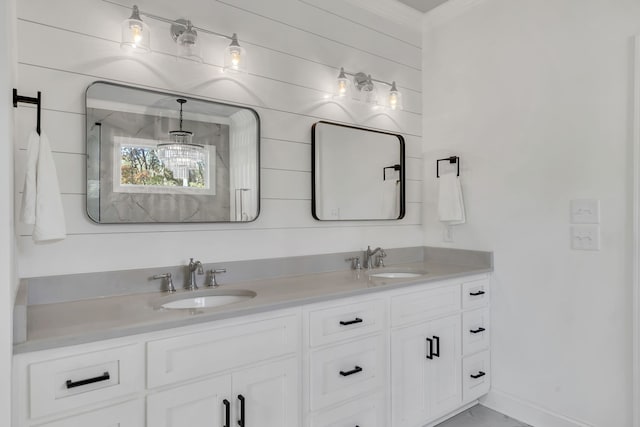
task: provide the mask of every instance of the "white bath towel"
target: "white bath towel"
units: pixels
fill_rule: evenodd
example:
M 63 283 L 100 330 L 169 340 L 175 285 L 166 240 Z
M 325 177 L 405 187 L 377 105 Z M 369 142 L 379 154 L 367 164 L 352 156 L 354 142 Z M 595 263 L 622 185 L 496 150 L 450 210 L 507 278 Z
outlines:
M 466 219 L 462 192 L 459 177 L 454 173 L 441 173 L 439 179 L 439 193 L 438 206 L 439 220 L 449 225 L 465 224 Z
M 52 156 L 48 139 L 45 134 L 39 135 L 34 131 L 30 134 L 27 152 L 27 161 L 20 220 L 26 224 L 34 224 L 32 239 L 37 242 L 62 239 L 66 238 L 66 226 L 55 165 Z

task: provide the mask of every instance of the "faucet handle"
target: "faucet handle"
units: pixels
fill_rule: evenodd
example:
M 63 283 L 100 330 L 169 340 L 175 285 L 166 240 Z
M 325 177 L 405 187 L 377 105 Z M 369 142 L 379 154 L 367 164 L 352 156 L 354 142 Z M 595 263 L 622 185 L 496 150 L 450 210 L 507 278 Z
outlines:
M 216 274 L 226 273 L 228 271 L 224 268 L 220 268 L 222 269 L 216 269 L 208 270 L 208 277 L 207 286 L 212 287 L 216 287 L 216 288 L 220 286 L 217 282 L 216 278 Z
M 172 277 L 171 273 L 163 273 L 165 274 L 160 274 L 152 276 L 153 281 L 154 280 L 161 279 L 166 279 L 167 287 L 167 292 L 172 293 L 176 292 L 176 290 L 173 284 Z
M 352 257 L 350 258 L 346 258 L 345 261 L 350 262 L 351 262 L 351 269 L 356 270 L 360 270 L 362 267 L 360 261 L 360 257 Z

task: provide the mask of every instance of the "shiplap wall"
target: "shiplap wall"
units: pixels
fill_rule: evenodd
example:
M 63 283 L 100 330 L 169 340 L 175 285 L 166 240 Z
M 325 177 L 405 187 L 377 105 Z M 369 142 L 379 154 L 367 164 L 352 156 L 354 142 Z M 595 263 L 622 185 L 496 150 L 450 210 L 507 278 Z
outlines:
M 18 60 L 18 89 L 26 95 L 43 92 L 43 130 L 49 136 L 58 172 L 67 222 L 68 238 L 58 243 L 33 244 L 30 226 L 17 225 L 19 277 L 28 277 L 172 265 L 178 265 L 193 257 L 207 263 L 357 250 L 370 246 L 397 247 L 421 245 L 424 239 L 421 224 L 422 193 L 421 102 L 421 40 L 419 32 L 404 28 L 345 5 L 344 16 L 335 12 L 341 0 L 323 3 L 310 0 L 247 0 L 221 1 L 187 0 L 177 2 L 142 0 L 136 2 L 141 10 L 172 19 L 189 18 L 197 26 L 228 34 L 236 32 L 250 55 L 247 75 L 227 75 L 219 72 L 226 40 L 201 33 L 205 64 L 176 61 L 168 24 L 146 19 L 152 30 L 152 54 L 131 56 L 119 48 L 120 22 L 129 16 L 132 2 L 123 0 L 126 7 L 99 0 L 21 0 L 17 2 Z M 261 214 L 256 222 L 245 224 L 190 224 L 96 225 L 85 214 L 85 161 L 84 90 L 95 80 L 105 80 L 249 106 L 257 110 L 261 119 Z M 319 120 L 330 120 L 398 132 L 406 138 L 407 216 L 399 221 L 317 222 L 311 216 L 310 125 Z M 339 66 L 355 71 L 363 71 L 385 81 L 396 80 L 404 96 L 404 111 L 376 111 L 361 103 L 338 103 L 325 96 L 332 91 Z M 35 123 L 34 109 L 23 105 L 16 111 L 16 207 L 21 203 L 27 136 Z M 367 161 L 368 153 L 362 152 L 362 161 Z

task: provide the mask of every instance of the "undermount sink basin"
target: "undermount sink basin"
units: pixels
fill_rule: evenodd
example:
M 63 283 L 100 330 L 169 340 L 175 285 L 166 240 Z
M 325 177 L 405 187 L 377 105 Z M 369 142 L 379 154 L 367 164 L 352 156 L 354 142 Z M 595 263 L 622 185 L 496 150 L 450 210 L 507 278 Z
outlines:
M 411 272 L 380 272 L 378 273 L 373 273 L 369 274 L 370 277 L 377 278 L 397 279 L 406 278 L 414 278 L 422 276 L 427 273 Z
M 209 291 L 196 291 L 192 294 L 188 293 L 184 293 L 163 298 L 158 304 L 159 308 L 170 309 L 195 309 L 199 308 L 204 309 L 209 308 L 213 308 L 245 301 L 256 297 L 256 292 L 245 290 L 211 290 Z

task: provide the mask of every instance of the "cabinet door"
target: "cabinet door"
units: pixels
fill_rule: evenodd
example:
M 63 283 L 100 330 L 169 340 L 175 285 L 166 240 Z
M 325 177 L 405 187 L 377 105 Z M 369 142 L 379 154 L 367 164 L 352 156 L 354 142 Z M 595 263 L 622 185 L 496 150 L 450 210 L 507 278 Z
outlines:
M 433 359 L 428 361 L 429 369 L 429 381 L 428 385 L 430 404 L 430 411 L 429 418 L 439 417 L 460 406 L 462 400 L 461 383 L 461 324 L 460 315 L 455 315 L 429 322 L 429 334 L 433 341 L 437 355 Z
M 429 335 L 428 322 L 417 325 L 400 329 L 392 332 L 391 343 L 391 396 L 393 427 L 407 427 L 422 426 L 429 415 L 428 385 L 429 381 L 429 363 L 433 360 L 428 360 L 429 345 L 426 339 Z
M 392 331 L 392 347 L 391 351 L 392 365 L 392 418 L 394 427 L 419 427 L 458 407 L 462 401 L 461 386 L 461 354 L 460 315 L 456 315 Z
M 143 400 L 136 400 L 111 407 L 100 409 L 80 415 L 71 417 L 58 421 L 40 425 L 40 427 L 85 427 L 89 426 L 94 427 L 145 427 L 144 412 L 144 404 Z
M 194 383 L 173 388 L 169 390 L 149 395 L 147 399 L 147 422 L 149 427 L 221 427 L 225 425 L 226 408 L 223 399 L 229 400 L 229 412 L 233 401 L 231 394 L 231 375 L 226 375 L 220 377 L 212 378 Z M 236 425 L 232 421 L 230 425 Z
M 291 358 L 285 360 L 248 368 L 233 374 L 232 378 L 233 388 L 233 404 L 235 416 L 232 425 L 241 425 L 245 427 L 300 427 L 299 380 L 300 367 L 297 358 Z M 240 424 L 244 405 L 244 424 Z

